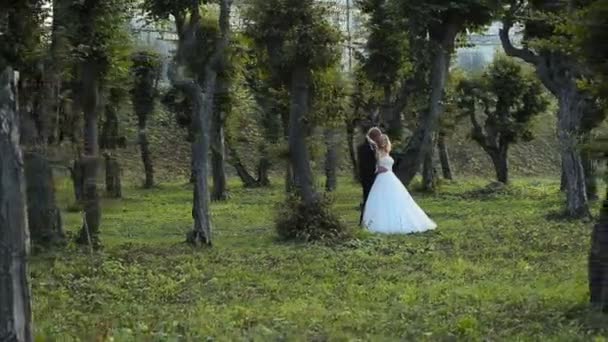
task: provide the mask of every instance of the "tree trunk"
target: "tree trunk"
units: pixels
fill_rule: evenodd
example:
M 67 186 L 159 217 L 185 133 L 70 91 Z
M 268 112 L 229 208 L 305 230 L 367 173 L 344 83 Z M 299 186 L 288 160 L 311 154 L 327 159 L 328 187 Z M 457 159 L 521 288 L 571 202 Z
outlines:
M 223 116 L 226 116 L 220 108 L 215 108 L 212 121 L 211 137 L 212 141 L 211 158 L 213 182 L 213 188 L 211 198 L 214 201 L 223 201 L 227 199 L 226 163 L 225 159 L 225 144 Z M 218 83 L 218 88 L 226 86 Z M 225 93 L 220 96 L 227 96 Z M 226 88 L 224 91 L 228 91 Z
M 101 210 L 97 187 L 97 181 L 99 150 L 98 127 L 99 93 L 99 75 L 97 61 L 84 61 L 82 71 L 83 99 L 82 97 L 85 122 L 84 133 L 84 151 L 82 159 L 84 184 L 83 193 L 83 204 L 85 216 L 85 221 L 77 239 L 77 243 L 85 245 L 90 245 L 95 248 L 100 247 L 99 234 L 99 230 L 101 218 Z
M 41 113 L 41 117 L 44 122 L 44 126 L 41 135 L 45 143 L 58 143 L 60 140 L 60 126 L 59 128 L 61 101 L 60 97 L 62 88 L 61 70 L 64 69 L 67 61 L 67 28 L 70 2 L 66 0 L 52 0 L 53 15 L 52 16 L 51 41 L 49 52 L 44 64 L 43 83 Z
M 453 180 L 453 174 L 449 157 L 448 148 L 446 142 L 446 135 L 440 132 L 438 139 L 438 143 L 439 155 L 443 176 L 443 178 L 449 180 Z
M 27 257 L 29 253 L 29 235 L 27 217 L 25 180 L 22 167 L 23 163 L 21 151 L 18 124 L 16 95 L 17 83 L 15 72 L 9 67 L 4 67 L 0 75 L 0 248 L 0 341 L 29 342 L 33 340 L 31 323 L 32 319 L 31 303 L 28 276 Z
M 25 152 L 23 157 L 26 182 L 29 227 L 34 244 L 38 247 L 46 248 L 56 244 L 61 245 L 64 241 L 64 237 L 60 212 L 55 200 L 55 192 L 51 167 L 45 154 L 48 138 L 48 131 L 49 121 L 43 117 L 49 114 L 45 112 L 48 100 L 38 94 L 47 90 L 45 85 L 41 85 L 34 79 L 29 80 L 21 80 L 18 101 L 20 105 L 19 115 L 20 121 L 20 138 L 22 146 Z M 36 104 L 41 101 L 41 105 Z
M 65 241 L 65 235 L 63 230 L 61 214 L 56 202 L 52 170 L 47 158 L 43 154 L 36 152 L 26 152 L 24 155 L 25 174 L 27 186 L 28 212 L 29 229 L 31 234 L 32 242 L 35 246 L 48 247 L 55 245 L 62 245 Z
M 104 153 L 105 163 L 105 178 L 106 194 L 111 198 L 122 198 L 120 175 L 120 167 L 117 159 L 109 151 L 112 151 L 119 147 L 120 143 L 118 124 L 118 113 L 117 102 L 120 100 L 115 96 L 110 95 L 109 103 L 105 107 L 105 120 L 102 129 L 100 143 L 100 148 L 109 150 L 108 152 Z M 112 88 L 111 92 L 115 92 L 116 90 Z
M 581 151 L 581 157 L 585 179 L 585 184 L 586 192 L 588 200 L 592 200 L 594 201 L 598 199 L 598 189 L 596 173 L 596 162 L 591 158 L 590 153 L 586 151 Z
M 331 128 L 327 128 L 325 132 L 326 148 L 325 166 L 326 180 L 325 189 L 329 192 L 333 192 L 337 187 L 338 154 L 338 136 L 336 130 Z
M 565 192 L 566 190 L 566 174 L 564 170 L 565 170 L 563 165 L 561 165 L 561 169 L 560 186 L 560 192 Z
M 293 169 L 290 161 L 289 163 L 286 163 L 285 180 L 285 189 L 286 193 L 293 193 L 296 189 L 296 188 Z
M 215 94 L 216 103 L 213 112 L 211 125 L 212 165 L 213 185 L 212 196 L 212 200 L 217 201 L 223 201 L 227 199 L 226 160 L 225 133 L 225 124 L 226 118 L 229 113 L 230 92 L 231 88 L 231 80 L 229 74 L 229 59 L 227 53 L 222 53 L 219 58 Z M 224 34 L 228 34 L 226 26 Z
M 357 160 L 354 140 L 355 136 L 355 124 L 350 120 L 346 120 L 346 132 L 349 155 L 350 160 L 352 168 L 353 180 L 358 181 L 359 179 L 358 168 L 358 164 Z
M 558 97 L 559 102 L 558 121 L 558 136 L 561 153 L 562 163 L 564 169 L 566 184 L 566 205 L 568 215 L 575 218 L 585 217 L 590 215 L 588 204 L 587 192 L 585 184 L 585 175 L 581 155 L 579 151 L 580 134 L 579 130 L 580 126 L 580 94 L 576 88 L 576 84 L 562 88 Z
M 108 197 L 113 198 L 122 198 L 121 176 L 120 178 L 121 172 L 120 165 L 117 159 L 113 155 L 109 153 L 105 153 L 104 156 L 105 160 L 105 164 L 106 192 Z
M 76 79 L 72 81 L 70 86 L 71 92 L 71 101 L 67 100 L 66 102 L 69 108 L 64 112 L 64 123 L 60 126 L 62 141 L 67 136 L 70 140 L 72 144 L 79 146 L 82 142 L 83 138 L 82 134 L 83 108 L 82 82 L 78 68 L 74 67 L 72 72 L 75 74 Z
M 210 144 L 210 126 L 213 120 L 214 100 L 217 88 L 217 63 L 227 47 L 228 41 L 228 29 L 230 6 L 229 0 L 223 0 L 220 4 L 220 29 L 223 35 L 216 43 L 216 50 L 205 68 L 204 93 L 200 85 L 192 81 L 181 81 L 173 80 L 174 84 L 179 83 L 189 94 L 193 112 L 192 116 L 194 128 L 194 139 L 192 146 L 193 167 L 195 178 L 193 208 L 194 228 L 187 236 L 187 242 L 197 246 L 204 245 L 211 246 L 211 241 L 212 226 L 210 216 L 210 197 L 208 189 L 208 171 Z
M 155 184 L 154 179 L 154 170 L 149 143 L 147 136 L 147 129 L 145 126 L 139 128 L 139 141 L 142 161 L 144 166 L 145 177 L 144 186 L 145 189 L 149 189 L 153 188 Z
M 201 86 L 193 80 L 177 79 L 177 65 L 171 65 L 168 75 L 173 85 L 183 90 L 189 98 L 192 108 L 193 141 L 191 145 L 192 171 L 194 178 L 192 215 L 194 221 L 193 230 L 188 233 L 186 238 L 188 243 L 197 246 L 205 245 L 210 246 L 211 242 L 210 198 L 208 188 L 208 162 L 210 146 L 210 123 L 212 118 L 213 102 L 215 91 L 216 71 L 208 65 L 205 74 L 205 91 L 203 92 Z
M 270 154 L 269 145 L 273 145 L 279 142 L 281 135 L 281 116 L 277 112 L 276 105 L 272 104 L 277 100 L 271 96 L 270 89 L 257 89 L 256 101 L 263 113 L 261 125 L 262 124 L 264 135 L 264 141 L 261 146 L 261 157 L 258 163 L 257 170 L 257 181 L 259 185 L 265 187 L 270 186 L 269 172 L 272 166 L 272 157 Z
M 270 184 L 269 172 L 271 165 L 270 161 L 266 155 L 263 155 L 260 159 L 258 164 L 257 171 L 257 183 L 261 186 L 266 187 L 270 186 L 271 182 Z
M 76 203 L 82 204 L 83 199 L 84 195 L 83 196 L 84 190 L 84 167 L 80 158 L 74 160 L 71 168 L 70 169 L 71 177 L 73 185 L 74 196 Z
M 193 215 L 194 223 L 193 230 L 187 235 L 187 241 L 195 246 L 205 245 L 211 246 L 211 233 L 212 229 L 209 211 L 210 198 L 208 188 L 208 173 L 207 169 L 208 161 L 208 154 L 210 141 L 208 125 L 204 124 L 209 122 L 211 118 L 211 113 L 207 111 L 207 107 L 206 102 L 212 101 L 212 95 L 201 93 L 200 97 L 197 101 L 197 105 L 192 107 L 197 108 L 196 118 L 197 122 L 197 132 L 192 147 L 194 159 L 194 166 L 193 171 L 195 178 L 193 197 Z
M 589 279 L 590 301 L 591 305 L 604 313 L 608 313 L 608 190 L 600 214 L 599 222 L 594 226 L 591 239 L 591 245 L 588 262 L 588 273 Z
M 208 155 L 210 148 L 210 123 L 212 118 L 213 106 L 213 101 L 215 90 L 215 81 L 216 73 L 209 67 L 205 81 L 205 93 L 203 94 L 198 86 L 197 95 L 191 99 L 195 113 L 193 113 L 193 118 L 196 126 L 194 143 L 192 145 L 194 170 L 195 178 L 193 208 L 194 224 L 193 231 L 188 235 L 187 239 L 190 243 L 198 246 L 203 245 L 211 245 L 211 233 L 212 229 L 210 217 L 210 198 L 208 189 Z
M 496 177 L 497 181 L 507 185 L 509 181 L 508 168 L 508 153 L 506 148 L 501 148 L 501 150 L 496 152 L 490 153 L 490 156 L 493 163 L 495 169 Z
M 110 103 L 105 106 L 105 119 L 102 127 L 100 141 L 100 148 L 112 150 L 118 148 L 119 142 L 119 129 L 118 114 L 118 110 L 115 103 Z M 110 102 L 114 99 L 110 98 Z
M 436 189 L 436 182 L 434 164 L 433 160 L 434 150 L 434 146 L 431 146 L 429 151 L 425 154 L 423 164 L 422 181 L 422 185 L 423 191 L 430 192 L 434 192 Z
M 537 75 L 545 86 L 558 100 L 559 105 L 558 116 L 558 137 L 562 161 L 563 177 L 565 183 L 567 215 L 574 218 L 590 216 L 585 180 L 585 175 L 580 154 L 578 150 L 579 146 L 582 120 L 584 112 L 585 99 L 575 80 L 581 76 L 577 66 L 577 61 L 566 55 L 553 52 L 537 54 L 525 48 L 515 48 L 509 38 L 509 31 L 513 23 L 507 20 L 499 33 L 503 48 L 508 55 L 519 58 L 535 66 Z
M 194 166 L 194 162 L 195 158 L 193 153 L 192 152 L 191 161 L 191 166 L 190 170 L 189 183 L 191 184 L 195 184 L 196 182 L 196 176 Z
M 433 39 L 438 45 L 433 58 L 432 66 L 430 76 L 430 84 L 431 90 L 429 111 L 420 116 L 419 123 L 404 152 L 403 157 L 397 170 L 397 175 L 404 185 L 409 185 L 419 170 L 424 157 L 431 145 L 432 141 L 432 137 L 437 128 L 439 118 L 442 114 L 444 109 L 443 99 L 445 86 L 447 81 L 448 71 L 455 37 L 459 30 L 460 26 L 456 21 L 452 22 L 448 21 L 442 29 L 441 37 Z
M 228 198 L 227 191 L 227 185 L 225 169 L 225 162 L 224 153 L 217 150 L 213 147 L 211 158 L 213 178 L 213 184 L 212 195 L 211 199 L 214 201 L 224 201 Z
M 308 148 L 306 142 L 306 132 L 308 132 L 308 128 L 305 121 L 308 113 L 309 97 L 310 70 L 304 66 L 296 66 L 292 72 L 291 79 L 291 102 L 289 126 L 289 150 L 290 160 L 293 170 L 294 184 L 298 193 L 306 204 L 311 204 L 316 199 L 316 195 L 313 184 L 313 178 Z
M 245 166 L 242 162 L 239 156 L 237 151 L 233 149 L 229 143 L 227 143 L 226 147 L 229 153 L 228 154 L 229 162 L 235 169 L 245 188 L 251 188 L 258 187 L 258 182 L 247 170 Z
M 391 117 L 392 112 L 391 107 L 392 103 L 391 98 L 391 86 L 385 84 L 382 88 L 383 94 L 383 98 L 382 103 L 380 107 L 380 111 L 379 115 L 381 123 L 381 125 L 386 133 L 392 140 L 398 140 L 395 136 L 391 126 L 392 116 Z

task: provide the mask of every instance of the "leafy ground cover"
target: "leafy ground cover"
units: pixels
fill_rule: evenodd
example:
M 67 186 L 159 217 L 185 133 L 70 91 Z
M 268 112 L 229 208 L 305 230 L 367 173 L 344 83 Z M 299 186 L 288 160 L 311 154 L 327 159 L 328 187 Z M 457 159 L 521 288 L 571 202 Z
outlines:
M 275 206 L 285 198 L 280 183 L 268 189 L 244 189 L 232 182 L 229 202 L 213 204 L 214 248 L 197 251 L 182 243 L 191 223 L 191 189 L 185 184 L 170 184 L 148 191 L 127 185 L 124 200 L 104 200 L 102 235 L 104 250 L 95 254 L 70 246 L 62 251 L 33 255 L 31 265 L 36 333 L 40 340 L 73 341 L 197 341 L 206 340 L 293 341 L 412 340 L 421 341 L 480 340 L 607 341 L 608 320 L 585 310 L 588 298 L 586 261 L 591 223 L 555 219 L 563 203 L 557 182 L 540 179 L 518 179 L 510 187 L 492 192 L 479 191 L 487 182 L 474 180 L 443 184 L 438 195 L 414 193 L 415 197 L 440 227 L 434 232 L 409 236 L 374 236 L 358 230 L 355 239 L 338 246 L 304 245 L 277 242 L 273 224 Z M 335 196 L 335 210 L 349 226 L 357 231 L 359 188 L 344 177 Z M 65 209 L 72 203 L 69 181 L 58 183 L 60 201 Z M 81 215 L 67 212 L 63 214 L 67 228 L 73 232 L 80 226 Z

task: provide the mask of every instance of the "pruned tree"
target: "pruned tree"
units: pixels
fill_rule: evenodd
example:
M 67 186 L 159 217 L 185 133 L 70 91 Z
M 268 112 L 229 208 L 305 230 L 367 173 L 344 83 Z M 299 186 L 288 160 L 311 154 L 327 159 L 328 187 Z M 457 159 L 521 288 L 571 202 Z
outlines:
M 138 139 L 145 175 L 144 188 L 149 189 L 155 185 L 154 180 L 154 170 L 147 130 L 147 123 L 154 111 L 157 95 L 156 82 L 160 69 L 160 58 L 158 54 L 154 52 L 145 50 L 141 50 L 132 55 L 132 63 L 133 87 L 131 90 L 131 96 L 135 115 L 137 116 L 138 130 Z
M 530 125 L 532 118 L 546 111 L 549 103 L 543 92 L 543 87 L 535 76 L 525 72 L 521 65 L 509 58 L 499 56 L 489 65 L 481 77 L 461 80 L 459 87 L 460 109 L 468 114 L 472 126 L 471 137 L 489 156 L 494 166 L 497 180 L 505 184 L 509 182 L 508 166 L 508 150 L 511 145 L 521 140 L 528 141 L 533 138 Z

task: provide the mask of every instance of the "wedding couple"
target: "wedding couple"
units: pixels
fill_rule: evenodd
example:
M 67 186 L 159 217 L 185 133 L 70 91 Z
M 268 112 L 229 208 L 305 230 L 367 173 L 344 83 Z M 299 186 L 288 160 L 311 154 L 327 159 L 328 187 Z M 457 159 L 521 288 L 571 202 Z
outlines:
M 407 234 L 435 229 L 436 225 L 416 203 L 402 183 L 392 171 L 394 160 L 390 155 L 391 149 L 391 142 L 387 135 L 382 133 L 380 129 L 373 126 L 366 135 L 366 140 L 358 149 L 359 170 L 360 178 L 363 189 L 363 202 L 360 223 L 372 232 L 391 234 Z

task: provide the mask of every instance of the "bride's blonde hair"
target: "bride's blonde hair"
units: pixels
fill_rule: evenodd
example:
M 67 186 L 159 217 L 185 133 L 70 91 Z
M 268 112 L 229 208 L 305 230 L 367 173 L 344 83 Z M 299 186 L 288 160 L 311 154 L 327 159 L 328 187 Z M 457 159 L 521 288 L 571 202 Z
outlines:
M 382 134 L 379 138 L 376 144 L 377 144 L 378 150 L 381 152 L 387 153 L 387 154 L 391 151 L 392 145 L 388 135 L 384 134 Z

